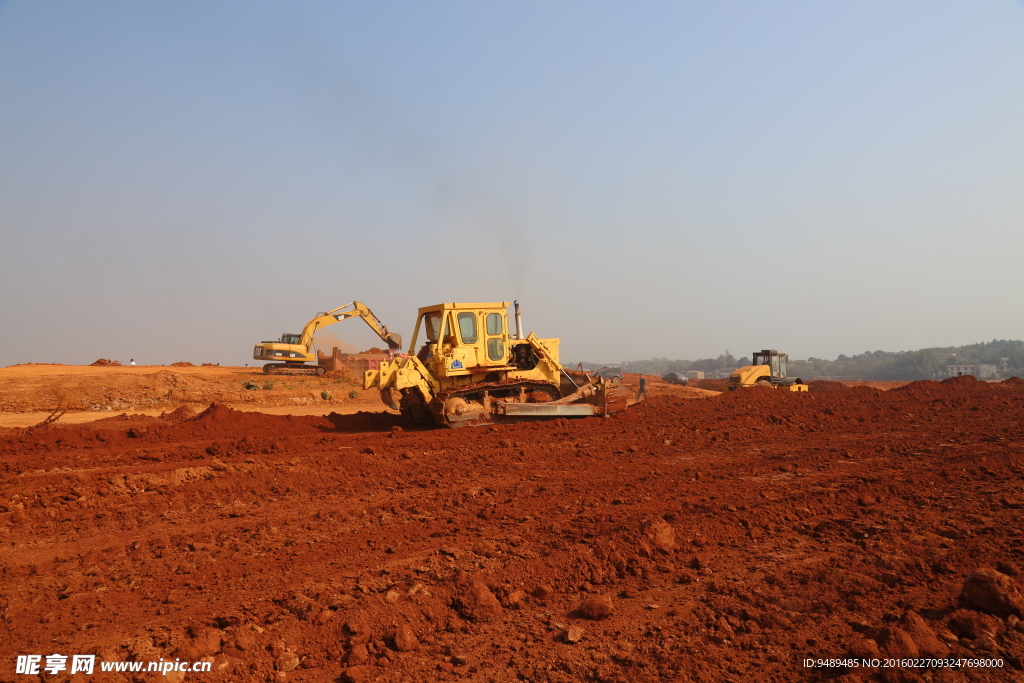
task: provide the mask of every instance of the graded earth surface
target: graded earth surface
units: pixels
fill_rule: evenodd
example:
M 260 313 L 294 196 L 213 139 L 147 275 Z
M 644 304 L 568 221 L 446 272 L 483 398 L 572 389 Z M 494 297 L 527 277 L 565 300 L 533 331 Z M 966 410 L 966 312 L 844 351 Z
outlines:
M 76 410 L 113 406 L 106 419 L 76 424 L 0 428 L 0 681 L 540 681 L 1023 681 L 1024 539 L 1024 380 L 984 383 L 967 378 L 883 388 L 822 383 L 806 394 L 756 388 L 724 393 L 649 383 L 650 398 L 613 417 L 546 421 L 456 430 L 411 428 L 345 382 L 326 385 L 361 394 L 347 406 L 320 400 L 320 378 L 284 380 L 294 388 L 245 390 L 243 368 L 88 368 L 108 373 L 104 391 L 81 379 L 70 366 L 23 366 L 0 370 L 0 399 L 9 414 L 51 410 L 61 391 Z M 95 654 L 100 662 L 208 661 L 208 673 L 159 673 L 15 674 L 15 655 Z M 324 415 L 278 415 L 232 409 L 255 401 L 323 408 Z M 805 666 L 806 660 L 933 661 L 924 667 Z M 1001 663 L 999 667 L 933 665 L 939 659 Z M 133 377 L 143 377 L 149 392 L 116 388 Z M 219 372 L 225 379 L 217 404 L 198 404 L 213 393 Z M 132 408 L 156 414 L 111 414 Z

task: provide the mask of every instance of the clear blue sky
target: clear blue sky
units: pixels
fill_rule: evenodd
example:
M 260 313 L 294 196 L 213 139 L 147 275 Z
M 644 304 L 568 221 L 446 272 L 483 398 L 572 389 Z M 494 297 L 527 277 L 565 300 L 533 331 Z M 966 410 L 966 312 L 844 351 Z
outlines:
M 81 363 L 104 357 L 143 362 L 247 363 L 253 343 L 296 330 L 315 312 L 363 300 L 388 324 L 408 336 L 417 307 L 445 301 L 521 300 L 527 329 L 562 338 L 563 359 L 613 361 L 653 357 L 695 358 L 774 346 L 800 359 L 1024 337 L 1024 8 L 1020 2 L 473 2 L 398 3 L 6 2 L 0 10 L 0 366 L 27 361 Z M 357 321 L 330 330 L 364 348 L 374 339 Z

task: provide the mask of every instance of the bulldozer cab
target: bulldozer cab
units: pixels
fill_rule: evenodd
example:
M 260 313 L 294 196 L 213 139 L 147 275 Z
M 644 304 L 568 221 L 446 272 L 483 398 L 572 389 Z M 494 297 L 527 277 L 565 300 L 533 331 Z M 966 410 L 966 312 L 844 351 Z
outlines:
M 787 370 L 788 354 L 782 354 L 775 350 L 764 350 L 753 353 L 753 365 L 764 365 L 769 366 L 771 377 L 774 378 L 785 379 L 787 376 Z
M 449 303 L 421 308 L 409 351 L 441 377 L 469 374 L 472 369 L 481 367 L 492 368 L 506 366 L 509 359 L 509 333 L 507 315 L 508 302 L 494 303 Z M 422 347 L 416 349 L 421 327 L 425 338 Z

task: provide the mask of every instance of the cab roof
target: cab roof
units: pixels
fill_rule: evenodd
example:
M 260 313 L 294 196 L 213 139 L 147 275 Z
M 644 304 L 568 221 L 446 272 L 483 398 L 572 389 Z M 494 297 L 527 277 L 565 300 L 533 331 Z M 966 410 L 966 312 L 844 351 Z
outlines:
M 424 307 L 418 309 L 420 315 L 447 310 L 464 310 L 475 309 L 506 310 L 511 303 L 507 302 L 464 303 L 452 302 L 450 303 L 445 303 Z

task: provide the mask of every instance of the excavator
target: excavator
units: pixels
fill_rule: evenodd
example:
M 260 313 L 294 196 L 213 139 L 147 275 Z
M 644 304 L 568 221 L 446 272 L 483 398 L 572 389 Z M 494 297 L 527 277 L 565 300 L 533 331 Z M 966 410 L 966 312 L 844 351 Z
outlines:
M 435 424 L 452 428 L 556 417 L 607 416 L 625 410 L 632 404 L 622 384 L 594 375 L 570 376 L 560 363 L 558 338 L 538 338 L 534 333 L 524 336 L 519 304 L 515 302 L 514 333 L 509 327 L 508 302 L 470 303 L 451 302 L 420 308 L 408 353 L 397 356 L 364 373 L 364 390 L 379 389 L 382 402 L 416 424 Z M 422 333 L 422 345 L 416 349 Z
M 787 371 L 788 355 L 772 349 L 766 349 L 752 354 L 753 361 L 751 365 L 739 368 L 730 374 L 727 390 L 731 391 L 743 387 L 762 386 L 797 392 L 806 392 L 810 388 L 799 378 L 789 377 Z
M 327 371 L 324 367 L 316 364 L 317 357 L 313 349 L 313 338 L 317 331 L 329 325 L 351 318 L 360 317 L 382 339 L 393 352 L 401 348 L 402 342 L 400 334 L 390 332 L 370 309 L 361 302 L 355 301 L 330 311 L 318 313 L 305 325 L 301 333 L 297 334 L 285 333 L 277 341 L 265 341 L 254 347 L 253 358 L 257 360 L 279 360 L 283 362 L 267 362 L 263 367 L 264 374 L 324 375 Z M 311 362 L 315 365 L 306 365 Z

